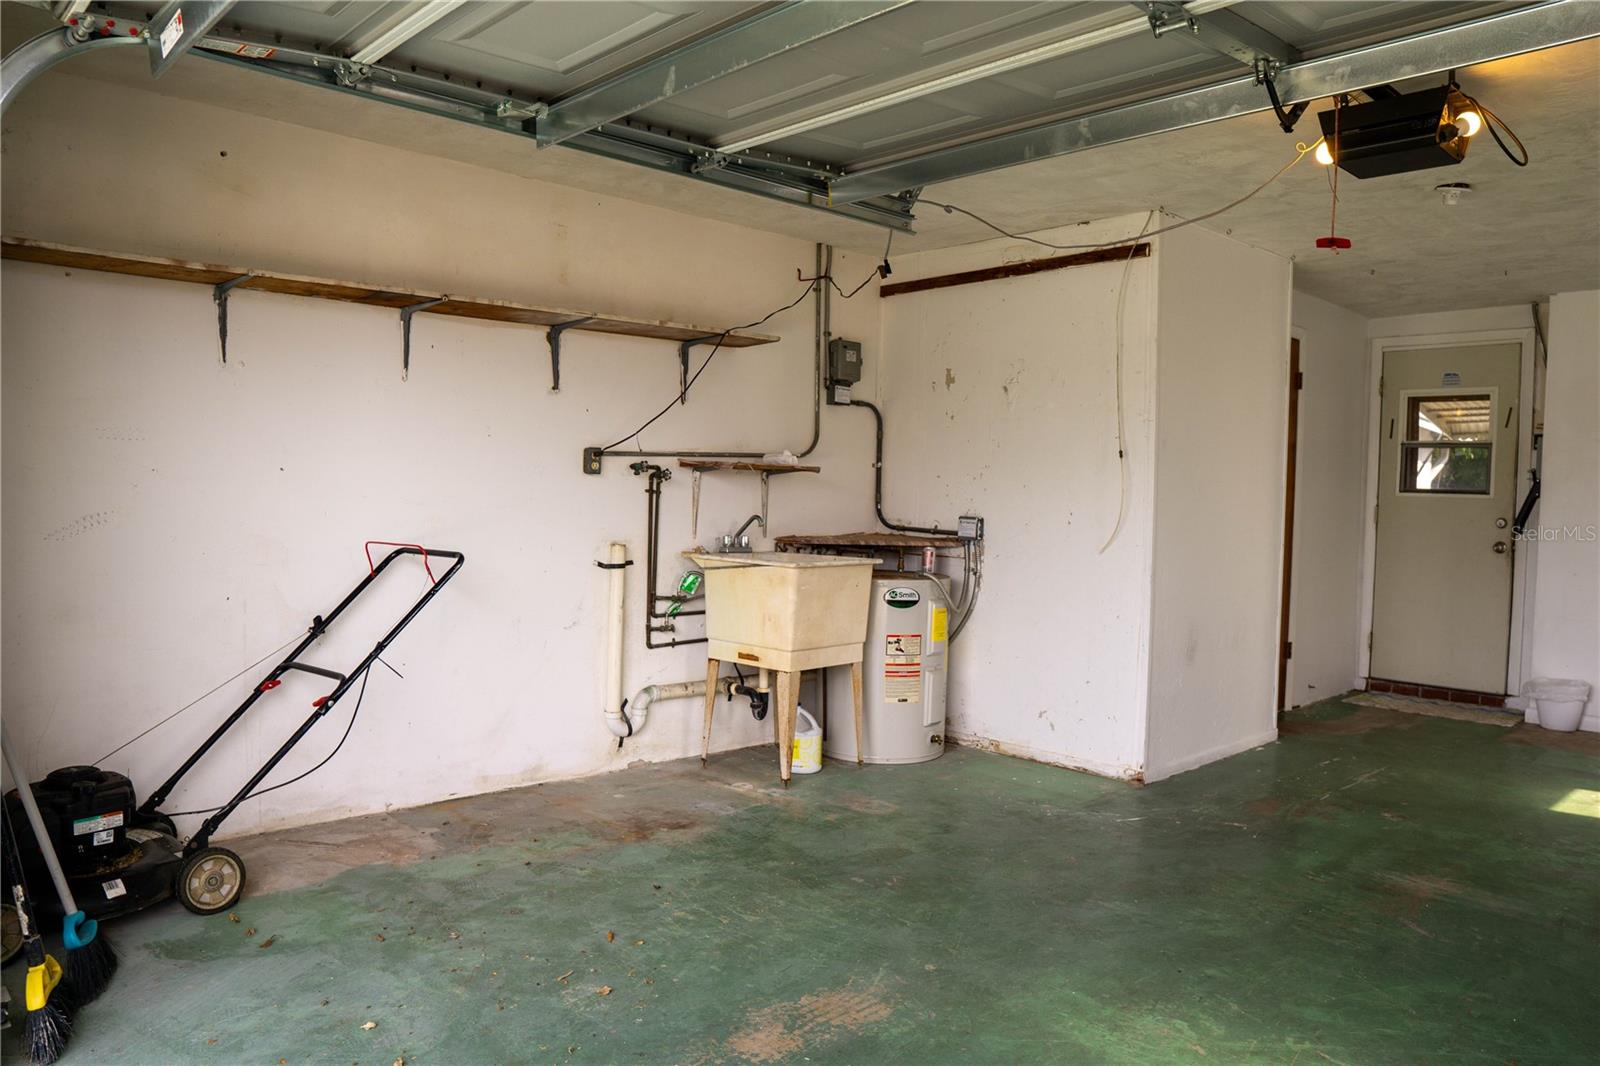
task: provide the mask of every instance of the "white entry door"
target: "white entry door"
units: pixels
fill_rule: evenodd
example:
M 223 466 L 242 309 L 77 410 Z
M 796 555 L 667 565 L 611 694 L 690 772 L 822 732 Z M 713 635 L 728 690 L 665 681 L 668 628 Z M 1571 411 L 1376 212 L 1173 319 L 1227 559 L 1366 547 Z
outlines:
M 1520 344 L 1499 344 L 1445 349 L 1387 350 L 1383 354 L 1375 578 L 1370 676 L 1394 681 L 1499 694 L 1506 690 L 1513 565 L 1512 523 L 1517 505 Z

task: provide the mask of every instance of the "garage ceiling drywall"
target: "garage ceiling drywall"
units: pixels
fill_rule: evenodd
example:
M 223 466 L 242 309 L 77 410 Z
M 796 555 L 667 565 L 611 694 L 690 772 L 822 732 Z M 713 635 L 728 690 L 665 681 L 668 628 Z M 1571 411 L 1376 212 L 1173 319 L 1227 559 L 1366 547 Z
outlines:
M 1600 288 L 1600 44 L 1589 42 L 1464 70 L 1461 82 L 1514 125 L 1534 153 L 1531 167 L 1516 169 L 1485 136 L 1461 167 L 1340 184 L 1340 230 L 1356 247 L 1338 256 L 1314 250 L 1313 240 L 1327 232 L 1330 198 L 1325 172 L 1308 159 L 1251 202 L 1204 225 L 1295 260 L 1299 288 L 1370 316 L 1519 302 L 1556 292 Z M 666 206 L 679 211 L 864 250 L 882 247 L 882 229 L 575 152 L 538 150 L 528 141 L 196 59 L 185 60 L 159 82 L 150 82 L 144 57 L 132 50 L 81 57 L 69 69 L 78 75 L 209 103 L 532 177 Z M 1295 138 L 1283 135 L 1268 116 L 1256 115 L 1044 161 L 927 188 L 926 198 L 967 207 L 1016 232 L 1158 207 L 1181 217 L 1205 213 L 1247 192 L 1292 156 Z M 896 237 L 896 249 L 911 250 L 965 243 L 992 235 L 976 223 L 924 206 L 918 212 L 918 235 Z M 6 5 L 6 47 L 49 22 L 41 13 Z M 1432 189 L 1442 181 L 1467 181 L 1475 188 L 1460 206 L 1446 209 Z M 1298 132 L 1309 137 L 1315 118 L 1307 116 Z
M 1460 71 L 1462 86 L 1511 124 L 1533 155 L 1528 168 L 1515 167 L 1487 136 L 1479 136 L 1460 166 L 1364 180 L 1340 176 L 1339 230 L 1355 247 L 1336 256 L 1313 247 L 1316 238 L 1328 233 L 1331 200 L 1327 171 L 1308 158 L 1250 202 L 1203 225 L 1296 260 L 1296 287 L 1370 317 L 1510 304 L 1600 286 L 1600 43 L 1587 42 Z M 1256 115 L 1030 164 L 925 189 L 924 198 L 972 207 L 1014 233 L 1158 205 L 1183 218 L 1208 212 L 1248 192 L 1294 156 L 1296 137 L 1283 135 L 1270 115 Z M 980 240 L 983 228 L 924 207 L 918 212 L 921 241 Z M 1443 182 L 1468 182 L 1473 189 L 1456 208 L 1446 207 L 1433 188 Z M 1299 126 L 1300 140 L 1315 137 L 1313 112 Z

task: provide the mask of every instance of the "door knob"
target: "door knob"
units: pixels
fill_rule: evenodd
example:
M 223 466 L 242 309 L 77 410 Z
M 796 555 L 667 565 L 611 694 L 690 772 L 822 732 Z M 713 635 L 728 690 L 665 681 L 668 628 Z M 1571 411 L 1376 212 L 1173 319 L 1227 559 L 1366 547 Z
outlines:
M 1493 550 L 1498 554 L 1505 554 L 1508 549 L 1508 544 L 1504 541 L 1496 541 L 1493 546 Z

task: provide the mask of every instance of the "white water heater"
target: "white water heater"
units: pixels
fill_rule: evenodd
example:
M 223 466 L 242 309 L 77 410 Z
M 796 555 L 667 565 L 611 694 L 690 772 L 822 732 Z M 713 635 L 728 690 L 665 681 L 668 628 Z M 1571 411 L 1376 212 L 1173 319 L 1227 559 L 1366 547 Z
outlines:
M 904 764 L 928 761 L 943 754 L 947 687 L 946 663 L 950 622 L 947 578 L 931 574 L 881 571 L 874 573 L 863 667 L 863 762 L 877 764 Z M 828 671 L 828 714 L 824 735 L 824 753 L 830 757 L 854 762 L 857 754 L 853 721 L 850 670 L 835 668 Z

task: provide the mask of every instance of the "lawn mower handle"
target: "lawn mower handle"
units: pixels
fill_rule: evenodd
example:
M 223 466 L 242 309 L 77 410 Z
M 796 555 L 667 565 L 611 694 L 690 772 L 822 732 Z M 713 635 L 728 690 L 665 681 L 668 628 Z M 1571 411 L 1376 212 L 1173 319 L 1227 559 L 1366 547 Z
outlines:
M 232 728 L 265 692 L 277 686 L 283 673 L 293 669 L 324 676 L 338 682 L 331 693 L 315 701 L 313 713 L 226 804 L 211 815 L 184 847 L 187 855 L 206 847 L 213 832 L 242 803 L 322 716 L 326 715 L 353 684 L 365 674 L 403 630 L 461 568 L 466 560 L 462 552 L 402 544 L 383 557 L 369 572 L 326 616 L 316 615 L 304 638 L 290 652 L 177 770 L 139 807 L 138 816 L 149 820 L 160 814 L 158 809 L 189 770 Z M 297 660 L 394 560 L 407 554 L 455 560 L 430 586 L 352 671 L 345 674 L 301 662 Z

